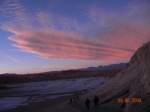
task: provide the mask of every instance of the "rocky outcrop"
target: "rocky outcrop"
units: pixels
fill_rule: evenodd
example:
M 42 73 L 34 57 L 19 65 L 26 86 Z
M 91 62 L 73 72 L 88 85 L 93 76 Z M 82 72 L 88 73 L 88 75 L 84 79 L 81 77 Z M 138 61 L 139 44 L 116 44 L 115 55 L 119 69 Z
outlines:
M 108 106 L 117 109 L 121 109 L 122 111 L 129 112 L 150 112 L 150 42 L 148 42 L 138 49 L 132 57 L 130 61 L 124 70 L 119 73 L 108 81 L 102 85 L 98 87 L 92 91 L 82 96 L 81 99 L 86 99 L 87 97 L 92 98 L 95 96 L 93 95 L 98 95 L 101 105 L 106 106 Z M 122 98 L 123 100 L 123 102 L 118 102 L 118 98 Z M 127 97 L 129 100 L 129 102 L 124 101 Z

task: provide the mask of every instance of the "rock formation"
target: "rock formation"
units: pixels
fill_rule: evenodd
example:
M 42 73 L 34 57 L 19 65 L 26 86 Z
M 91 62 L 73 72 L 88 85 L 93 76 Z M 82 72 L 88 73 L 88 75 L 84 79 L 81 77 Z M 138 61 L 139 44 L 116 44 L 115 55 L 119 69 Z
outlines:
M 102 85 L 98 87 L 92 91 L 82 96 L 81 99 L 85 99 L 88 97 L 92 99 L 97 94 L 100 100 L 100 104 L 107 107 L 108 106 L 116 109 L 120 109 L 125 112 L 150 112 L 150 42 L 148 42 L 138 49 L 132 57 L 130 61 L 124 70 L 119 73 L 108 81 Z M 117 98 L 122 98 L 123 100 L 123 102 L 118 102 L 119 99 Z M 129 101 L 124 101 L 127 97 Z

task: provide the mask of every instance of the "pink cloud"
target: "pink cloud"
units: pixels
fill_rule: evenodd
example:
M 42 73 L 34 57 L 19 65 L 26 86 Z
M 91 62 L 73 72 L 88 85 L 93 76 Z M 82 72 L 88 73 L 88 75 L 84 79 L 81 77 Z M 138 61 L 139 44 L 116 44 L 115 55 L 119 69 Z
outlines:
M 144 43 L 150 40 L 150 34 L 149 29 L 150 27 L 148 26 L 141 25 L 137 23 L 138 24 L 134 24 L 127 22 L 122 23 L 124 22 L 116 24 L 114 25 L 116 26 L 114 26 L 106 32 L 103 34 L 102 35 L 97 35 L 97 39 L 100 36 L 102 37 L 101 41 L 106 44 L 108 44 L 107 42 L 109 41 L 112 46 L 114 46 L 126 49 L 131 49 L 129 50 L 134 51 Z
M 58 31 L 53 32 L 49 31 L 50 32 L 44 32 L 31 30 L 21 31 L 17 31 L 20 33 L 16 33 L 16 29 L 15 32 L 16 34 L 8 38 L 11 40 L 17 42 L 14 46 L 18 47 L 18 48 L 22 49 L 22 51 L 33 53 L 38 55 L 44 58 L 51 59 L 56 59 L 83 60 L 108 60 L 106 61 L 116 60 L 124 58 L 131 56 L 132 52 L 125 49 L 123 49 L 109 45 L 104 44 L 104 42 L 102 43 L 100 39 L 88 38 L 77 35 L 70 33 L 56 32 Z M 124 54 L 122 57 L 121 55 L 124 53 Z
M 123 60 L 128 59 L 133 55 L 134 51 L 144 43 L 150 40 L 150 35 L 149 28 L 148 26 L 144 26 L 140 24 L 132 24 L 128 22 L 123 22 L 121 23 L 115 24 L 115 26 L 106 31 L 102 34 L 99 34 L 93 37 L 86 37 L 72 33 L 66 32 L 62 32 L 54 30 L 45 31 L 33 30 L 19 30 L 7 27 L 8 30 L 14 34 L 13 36 L 9 37 L 9 39 L 16 42 L 15 46 L 19 48 L 23 51 L 32 53 L 38 55 L 43 58 L 50 59 L 56 59 L 77 60 L 93 60 L 114 61 L 119 61 Z

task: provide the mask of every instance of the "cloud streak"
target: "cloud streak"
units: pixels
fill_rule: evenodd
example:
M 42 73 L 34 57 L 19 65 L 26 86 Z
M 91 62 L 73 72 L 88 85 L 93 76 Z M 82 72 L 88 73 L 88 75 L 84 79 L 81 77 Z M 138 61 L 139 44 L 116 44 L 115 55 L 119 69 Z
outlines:
M 1 54 L 8 59 L 13 62 L 17 63 L 21 62 L 20 61 L 6 54 L 7 53 L 0 52 L 0 54 Z
M 114 46 L 104 44 L 98 39 L 82 37 L 83 36 L 73 34 L 71 33 L 66 33 L 54 31 L 52 32 L 46 32 L 26 30 L 27 31 L 22 30 L 24 31 L 15 31 L 16 34 L 8 38 L 11 40 L 17 42 L 17 44 L 14 44 L 14 46 L 19 48 L 23 50 L 22 51 L 33 53 L 39 55 L 44 58 L 51 59 L 59 59 L 78 60 L 108 60 L 110 61 L 120 59 L 124 57 L 119 54 L 123 54 L 125 58 L 127 56 L 129 56 L 133 53 L 132 50 L 130 50 Z

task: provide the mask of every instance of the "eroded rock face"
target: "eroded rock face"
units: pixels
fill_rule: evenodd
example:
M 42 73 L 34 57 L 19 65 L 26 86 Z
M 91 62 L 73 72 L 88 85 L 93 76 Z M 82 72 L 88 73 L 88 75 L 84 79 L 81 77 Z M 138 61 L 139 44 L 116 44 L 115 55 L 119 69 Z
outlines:
M 86 99 L 88 97 L 92 99 L 95 96 L 93 95 L 98 95 L 101 104 L 105 106 L 108 106 L 114 108 L 123 110 L 126 112 L 150 112 L 150 42 L 148 42 L 138 49 L 132 57 L 129 63 L 124 70 L 116 75 L 117 76 L 112 78 L 104 84 L 100 86 L 94 90 L 82 96 L 82 99 Z M 129 98 L 130 100 L 130 102 L 129 103 L 121 102 L 123 103 L 118 103 L 118 98 L 124 98 L 122 99 Z M 132 102 L 134 98 L 141 98 L 141 103 L 138 103 Z

